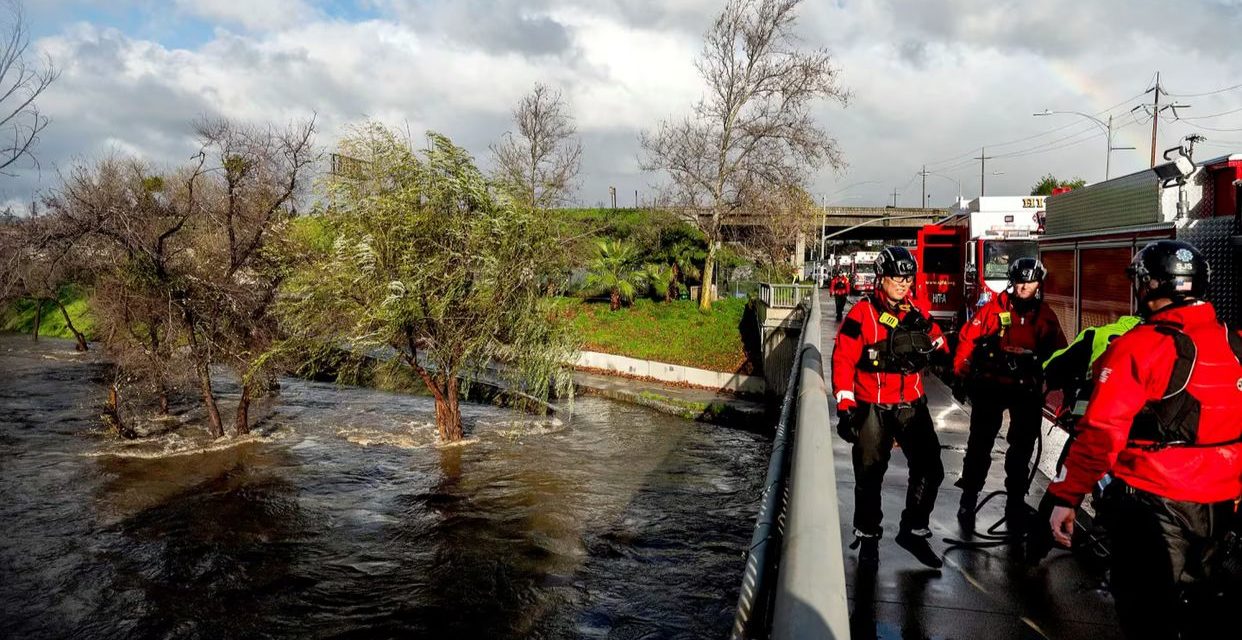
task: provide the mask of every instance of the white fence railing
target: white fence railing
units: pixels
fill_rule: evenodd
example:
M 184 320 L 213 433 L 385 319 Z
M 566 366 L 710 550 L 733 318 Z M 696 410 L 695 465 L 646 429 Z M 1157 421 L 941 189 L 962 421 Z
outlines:
M 817 293 L 814 285 L 760 283 L 760 300 L 769 308 L 795 308 L 805 300 L 809 301 Z

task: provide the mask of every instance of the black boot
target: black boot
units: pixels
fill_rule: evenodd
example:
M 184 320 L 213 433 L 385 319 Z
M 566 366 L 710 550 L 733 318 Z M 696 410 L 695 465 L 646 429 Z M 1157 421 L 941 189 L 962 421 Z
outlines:
M 875 568 L 878 564 L 878 544 L 880 535 L 865 535 L 855 530 L 855 537 L 853 541 L 849 546 L 850 550 L 858 549 L 858 561 L 861 566 L 867 568 Z
M 958 521 L 964 533 L 971 534 L 975 531 L 977 504 L 978 496 L 977 492 L 969 491 L 963 491 L 960 501 L 957 516 Z
M 865 538 L 860 540 L 860 546 L 858 556 L 858 561 L 861 566 L 874 567 L 878 565 L 879 558 L 878 551 L 879 538 Z
M 1005 513 L 1005 518 L 1008 532 L 1012 534 L 1017 534 L 1025 532 L 1028 524 L 1028 508 L 1025 502 L 1021 500 L 1010 499 L 1006 504 Z
M 909 530 L 902 530 L 895 538 L 895 542 L 910 553 L 923 564 L 934 569 L 940 569 L 943 565 L 942 561 L 930 546 L 928 539 L 932 534 L 927 529 L 917 533 Z

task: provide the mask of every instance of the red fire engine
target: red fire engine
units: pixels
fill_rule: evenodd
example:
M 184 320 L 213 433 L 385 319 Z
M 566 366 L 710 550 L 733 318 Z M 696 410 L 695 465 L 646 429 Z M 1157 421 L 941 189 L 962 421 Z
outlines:
M 1045 299 L 1056 313 L 1068 337 L 1086 328 L 1111 322 L 1133 310 L 1131 285 L 1124 272 L 1135 252 L 1154 240 L 1171 238 L 1190 242 L 1204 253 L 1213 271 L 1208 297 L 1224 321 L 1236 327 L 1242 325 L 1239 291 L 1242 243 L 1242 199 L 1237 182 L 1242 176 L 1242 155 L 1221 156 L 1196 165 L 1176 147 L 1165 154 L 1177 154 L 1173 162 L 1049 197 L 1045 235 L 1039 239 L 1040 255 L 1049 272 L 1043 288 Z
M 1014 258 L 1038 256 L 1037 236 L 1042 232 L 1045 200 L 1043 196 L 987 196 L 959 204 L 954 214 L 938 223 L 924 226 L 917 234 L 917 254 L 919 269 L 915 281 L 915 296 L 947 333 L 953 332 L 981 306 L 1006 287 L 1008 265 Z

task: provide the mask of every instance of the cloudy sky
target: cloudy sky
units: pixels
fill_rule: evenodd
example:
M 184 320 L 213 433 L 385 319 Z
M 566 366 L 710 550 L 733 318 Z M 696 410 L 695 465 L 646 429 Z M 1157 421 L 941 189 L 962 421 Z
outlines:
M 26 15 L 36 51 L 50 56 L 63 73 L 38 104 L 52 120 L 36 148 L 41 167 L 23 166 L 14 178 L 0 177 L 0 200 L 27 200 L 35 190 L 55 188 L 58 172 L 80 159 L 120 150 L 163 163 L 183 162 L 194 152 L 190 124 L 196 117 L 220 115 L 252 121 L 285 121 L 317 114 L 321 144 L 328 148 L 349 124 L 370 117 L 417 132 L 432 129 L 446 134 L 488 164 L 488 145 L 510 128 L 510 108 L 538 81 L 560 88 L 571 103 L 585 149 L 577 199 L 588 206 L 605 201 L 609 185 L 617 186 L 622 206 L 649 195 L 657 178 L 638 169 L 638 133 L 665 118 L 683 115 L 704 91 L 693 65 L 703 34 L 725 0 L 26 0 Z M 1200 159 L 1242 150 L 1242 89 L 1235 42 L 1242 29 L 1241 0 L 1043 0 L 809 0 L 800 8 L 798 29 L 805 46 L 829 48 L 853 97 L 848 107 L 824 103 L 816 116 L 839 143 L 849 167 L 818 172 L 812 189 L 834 203 L 853 206 L 892 203 L 917 207 L 921 185 L 915 174 L 925 162 L 932 205 L 979 194 L 979 149 L 987 147 L 987 193 L 1022 194 L 1044 173 L 1102 180 L 1106 145 L 1103 129 L 1079 116 L 1032 117 L 1046 108 L 1114 117 L 1115 145 L 1138 148 L 1112 152 L 1113 176 L 1147 167 L 1152 120 L 1141 109 L 1157 70 L 1170 95 L 1190 108 L 1161 114 L 1159 150 L 1198 130 L 1209 138 L 1195 155 Z

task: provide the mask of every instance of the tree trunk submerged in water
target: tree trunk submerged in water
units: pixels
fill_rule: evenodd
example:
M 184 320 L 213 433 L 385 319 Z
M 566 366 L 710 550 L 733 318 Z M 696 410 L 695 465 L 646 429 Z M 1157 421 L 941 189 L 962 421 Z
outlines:
M 251 383 L 243 383 L 241 390 L 241 394 L 236 412 L 234 427 L 235 435 L 240 436 L 250 433 L 248 414 L 252 393 Z
M 105 422 L 109 427 L 114 428 L 121 437 L 127 439 L 133 439 L 137 438 L 137 433 L 123 421 L 120 411 L 119 402 L 119 392 L 118 385 L 114 382 L 109 385 L 108 396 L 103 417 Z
M 225 435 L 220 414 L 211 386 L 211 380 L 209 366 L 205 361 L 198 359 L 195 366 L 196 373 L 200 383 L 200 390 L 204 406 L 207 411 L 209 422 L 209 432 L 213 438 L 219 438 Z
M 36 301 L 36 311 L 33 329 L 33 341 L 37 342 L 39 338 L 40 329 L 43 307 L 44 301 L 40 299 Z
M 436 413 L 436 420 L 439 436 L 442 442 L 458 442 L 464 438 L 464 431 L 462 423 L 459 399 L 459 384 L 456 376 L 450 376 L 444 382 L 443 386 L 434 392 Z
M 435 374 L 418 364 L 418 360 L 413 350 L 402 351 L 406 362 L 418 375 L 433 396 L 435 404 L 437 432 L 441 443 L 457 442 L 463 439 L 464 435 L 459 402 L 459 383 L 455 371 L 445 374 L 437 372 Z
M 88 350 L 87 342 L 83 334 L 74 326 L 65 306 L 57 298 L 56 303 L 61 312 L 67 327 L 74 336 L 76 341 L 75 350 L 79 352 L 84 352 Z

